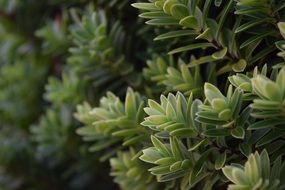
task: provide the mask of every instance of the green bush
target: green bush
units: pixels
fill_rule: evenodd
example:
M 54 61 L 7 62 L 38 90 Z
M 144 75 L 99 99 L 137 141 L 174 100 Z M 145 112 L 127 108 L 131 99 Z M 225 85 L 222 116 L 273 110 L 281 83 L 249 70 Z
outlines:
M 255 189 L 272 190 L 285 190 L 285 61 L 285 1 L 281 0 L 146 0 L 142 1 L 129 0 L 117 1 L 89 0 L 74 1 L 62 0 L 34 1 L 0 0 L 0 143 L 0 189 L 101 189 L 150 190 L 163 189 L 167 190 L 210 189 L 251 190 Z

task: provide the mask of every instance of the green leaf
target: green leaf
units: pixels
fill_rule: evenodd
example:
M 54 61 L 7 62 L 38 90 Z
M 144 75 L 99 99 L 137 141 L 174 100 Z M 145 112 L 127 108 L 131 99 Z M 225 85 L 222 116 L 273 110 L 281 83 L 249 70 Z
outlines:
M 135 3 L 131 4 L 132 6 L 138 9 L 151 11 L 155 11 L 160 10 L 152 3 Z
M 213 54 L 212 55 L 213 58 L 219 60 L 219 59 L 223 59 L 226 54 L 227 54 L 228 50 L 226 47 L 221 50 Z
M 199 111 L 197 114 L 197 116 L 202 117 L 206 119 L 217 121 L 224 121 L 220 118 L 219 118 L 217 113 L 216 112 L 204 111 Z
M 196 35 L 197 33 L 196 31 L 192 30 L 179 30 L 177 31 L 173 31 L 163 34 L 160 35 L 155 38 L 154 40 L 163 40 L 171 38 L 175 38 L 183 36 L 189 36 Z
M 193 182 L 194 180 L 195 182 L 196 176 L 197 178 L 200 173 L 202 174 L 201 172 L 203 168 L 203 166 L 205 163 L 207 159 L 209 154 L 213 151 L 213 147 L 212 149 L 209 149 L 202 153 L 202 154 L 198 160 L 195 164 L 191 172 L 190 178 L 190 182 L 191 181 Z
M 149 169 L 148 171 L 150 171 L 152 175 L 164 175 L 170 173 L 169 168 L 169 166 L 165 166 L 163 165 L 161 166 L 156 166 Z
M 197 135 L 197 133 L 192 129 L 187 128 L 183 128 L 181 129 L 177 129 L 171 132 L 170 133 L 171 136 L 182 137 L 188 137 L 186 138 L 196 137 Z
M 187 123 L 191 123 L 191 126 L 197 131 L 201 130 L 200 129 L 200 123 L 195 120 L 196 116 L 197 111 L 198 113 L 199 107 L 202 103 L 201 101 L 197 99 L 193 101 L 190 101 L 192 97 L 193 96 L 190 96 L 188 102 L 188 103 L 192 102 L 191 107 L 189 103 L 187 112 L 191 114 L 187 117 Z
M 172 6 L 175 6 L 173 5 L 178 4 L 177 0 L 167 0 L 166 2 L 165 0 L 163 7 L 163 11 L 168 14 L 171 14 L 171 10 Z
M 170 54 L 174 54 L 186 51 L 197 49 L 205 49 L 211 47 L 212 47 L 214 46 L 210 43 L 195 43 L 197 44 L 193 44 L 181 47 L 173 50 L 168 53 L 168 54 L 172 55 Z
M 185 127 L 186 126 L 182 123 L 178 123 L 174 122 L 172 124 L 165 126 L 164 125 L 164 130 L 169 131 L 167 132 L 172 132 L 172 131 L 180 129 Z M 161 129 L 161 127 L 157 127 L 160 129 Z
M 165 3 L 163 0 L 158 0 L 160 1 L 156 1 L 154 2 L 155 6 L 162 10 L 163 10 L 163 7 Z
M 281 171 L 282 167 L 282 159 L 280 155 L 275 161 L 273 166 L 271 172 L 270 180 L 274 180 L 279 178 L 280 176 Z M 284 163 L 283 166 L 284 168 Z
M 240 115 L 239 119 L 238 120 L 237 125 L 242 126 L 246 125 L 244 124 L 248 121 L 248 117 L 249 118 L 252 111 L 252 110 L 248 105 L 242 112 Z
M 228 108 L 228 103 L 225 99 L 221 99 L 218 98 L 214 99 L 210 102 L 213 109 L 217 111 L 222 111 Z
M 176 110 L 175 109 L 171 103 L 169 102 L 168 101 L 166 108 L 166 116 L 170 119 L 178 117 L 177 116 Z
M 207 28 L 204 32 L 197 36 L 195 39 L 204 39 L 208 41 L 212 41 L 211 29 L 209 28 Z
M 173 172 L 180 170 L 181 168 L 182 161 L 178 161 L 174 163 L 170 166 L 170 171 Z
M 280 108 L 281 110 L 280 104 L 281 103 L 277 101 L 273 101 L 262 99 L 254 99 L 253 102 L 254 103 L 250 105 L 252 109 L 253 108 L 257 113 L 257 110 L 262 110 L 264 112 L 273 111 L 281 113 L 280 112 Z M 263 94 L 265 93 L 261 94 L 261 96 L 265 95 Z
M 217 30 L 216 35 L 217 40 L 220 34 L 221 34 L 222 28 L 226 19 L 227 19 L 227 15 L 228 15 L 232 7 L 233 2 L 234 2 L 233 0 L 229 0 L 228 5 L 227 3 L 226 7 L 224 7 L 222 12 L 220 18 L 218 25 L 218 26 Z
M 193 16 L 188 16 L 180 20 L 179 24 L 185 27 L 193 29 L 198 29 L 198 23 L 197 19 Z
M 268 179 L 270 176 L 270 161 L 269 156 L 266 150 L 264 149 L 260 155 L 260 159 L 262 171 L 262 176 L 264 179 Z
M 280 31 L 280 33 L 283 37 L 285 40 L 285 22 L 279 22 L 278 25 L 278 27 Z
M 155 164 L 161 165 L 165 165 L 163 166 L 167 165 L 167 166 L 176 161 L 175 160 L 173 157 L 164 157 L 160 159 L 155 162 Z
M 245 135 L 245 131 L 242 127 L 238 127 L 236 128 L 231 131 L 231 135 L 236 138 L 240 139 L 244 139 Z
M 189 16 L 189 11 L 187 7 L 185 5 L 181 4 L 174 4 L 171 8 L 170 13 L 171 11 L 171 15 L 172 15 L 176 18 L 181 19 L 185 17 Z
M 266 19 L 261 19 L 257 21 L 258 20 L 254 20 L 246 23 L 240 26 L 236 29 L 235 33 L 239 33 L 243 31 L 258 25 L 261 24 L 268 23 L 266 22 L 272 21 L 272 18 L 264 18 Z
M 145 121 L 149 121 L 156 124 L 156 125 L 160 125 L 165 123 L 168 122 L 168 118 L 166 116 L 162 115 L 152 115 L 146 118 L 147 120 Z
M 279 72 L 276 79 L 276 82 L 281 89 L 282 87 L 282 91 L 285 92 L 285 67 L 283 67 Z
M 194 151 L 204 144 L 205 144 L 207 140 L 205 139 L 202 140 L 195 144 L 189 149 L 187 150 L 191 151 Z
M 169 18 L 169 15 L 166 14 L 162 11 L 154 11 L 150 12 L 146 12 L 139 15 L 139 17 L 147 19 L 163 18 Z
M 152 108 L 163 114 L 165 114 L 165 110 L 156 102 L 153 100 L 149 99 L 148 102 L 148 106 L 149 104 L 150 108 Z
M 230 135 L 230 131 L 227 129 L 209 129 L 203 132 L 204 137 L 205 136 L 210 137 L 222 137 Z
M 161 139 L 167 139 L 167 141 L 170 137 L 169 133 L 166 131 L 163 131 L 155 133 L 155 136 Z
M 274 31 L 266 31 L 266 32 L 256 35 L 255 35 L 252 37 L 248 39 L 240 45 L 240 47 L 241 49 L 246 47 L 249 46 L 249 45 L 254 43 L 260 40 L 265 38 L 266 36 L 274 34 Z
M 179 160 L 183 159 L 183 156 L 180 149 L 179 142 L 177 138 L 173 137 L 174 138 L 170 138 L 170 143 L 172 154 L 174 155 L 175 159 Z
M 170 174 L 164 175 L 158 178 L 158 181 L 161 182 L 171 181 L 175 179 L 179 178 L 185 175 L 186 172 L 184 171 L 178 171 Z
M 125 109 L 126 113 L 129 118 L 134 118 L 136 114 L 137 110 L 136 109 L 136 98 L 134 93 L 132 89 L 129 88 L 127 94 L 125 101 Z
M 234 118 L 238 117 L 242 104 L 242 96 L 243 94 L 241 90 L 240 89 L 236 89 L 233 94 L 231 98 L 230 99 L 231 107 L 233 118 Z
M 218 155 L 218 156 L 215 162 L 215 168 L 216 170 L 220 170 L 224 165 L 226 161 L 227 156 L 226 151 L 222 154 Z
M 178 20 L 170 17 L 171 18 L 162 18 L 152 19 L 146 22 L 146 24 L 158 26 L 173 25 L 178 25 Z
M 247 64 L 246 60 L 242 59 L 240 59 L 237 63 L 233 64 L 232 67 L 233 71 L 238 72 L 243 72 L 247 65 Z
M 156 150 L 154 147 L 151 147 L 143 150 L 143 155 L 139 157 L 142 161 L 149 163 L 155 163 L 155 161 L 161 159 L 162 157 Z
M 285 120 L 283 119 L 281 119 L 277 118 L 279 119 L 271 118 L 273 119 L 268 119 L 256 122 L 257 123 L 254 123 L 248 127 L 248 130 L 255 130 L 271 127 L 278 125 L 283 124 L 285 123 Z
M 190 66 L 196 66 L 202 64 L 209 63 L 217 60 L 215 58 L 214 59 L 212 55 L 208 55 L 210 56 L 205 56 L 198 58 L 200 59 L 193 60 L 190 62 Z
M 213 120 L 201 117 L 197 117 L 196 120 L 197 121 L 201 123 L 212 125 L 225 125 L 226 123 L 227 122 L 220 120 L 222 121 L 218 120 Z
M 140 102 L 142 103 L 140 104 L 136 114 L 136 118 L 135 116 L 136 120 L 136 122 L 139 123 L 143 121 L 145 115 L 144 112 L 143 108 L 144 106 L 144 102 Z
M 276 50 L 274 47 L 269 45 L 269 47 L 265 48 L 256 54 L 251 58 L 249 62 L 252 64 L 258 61 L 263 58 L 267 55 Z
M 272 131 L 267 134 L 263 137 L 257 142 L 256 147 L 258 147 L 262 146 L 266 144 L 268 144 L 282 136 L 285 135 L 285 130 L 282 130 L 276 129 Z
M 151 136 L 151 140 L 153 144 L 157 149 L 162 154 L 165 156 L 170 156 L 171 154 L 171 153 L 165 145 L 154 136 Z
M 114 136 L 119 137 L 130 136 L 135 134 L 139 132 L 139 130 L 135 128 L 136 129 L 126 129 L 117 131 L 111 134 Z
M 244 156 L 248 157 L 252 152 L 251 147 L 249 143 L 242 143 L 244 144 L 239 144 L 239 149 Z
M 224 95 L 223 95 L 217 87 L 209 83 L 205 83 L 204 88 L 204 92 L 206 97 L 209 102 L 211 102 L 215 99 L 225 99 Z
M 126 138 L 122 145 L 125 146 L 130 146 L 146 140 L 146 135 L 142 134 L 143 135 L 135 136 L 126 140 Z

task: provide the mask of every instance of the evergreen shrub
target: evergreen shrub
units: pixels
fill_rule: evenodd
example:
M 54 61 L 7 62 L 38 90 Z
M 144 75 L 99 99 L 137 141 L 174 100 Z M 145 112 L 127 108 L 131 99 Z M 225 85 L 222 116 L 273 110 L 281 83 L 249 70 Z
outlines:
M 176 190 L 200 189 L 259 190 L 285 190 L 285 0 L 279 0 L 80 0 L 49 0 L 45 1 L 21 0 L 0 0 L 0 185 L 0 189 L 69 189 Z

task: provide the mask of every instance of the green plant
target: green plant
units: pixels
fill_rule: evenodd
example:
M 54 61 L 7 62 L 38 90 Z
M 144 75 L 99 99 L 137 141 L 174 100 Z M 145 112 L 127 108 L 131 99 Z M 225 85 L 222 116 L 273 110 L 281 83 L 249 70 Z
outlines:
M 223 168 L 223 172 L 230 181 L 234 183 L 234 185 L 229 185 L 229 190 L 236 189 L 283 189 L 284 185 L 283 176 L 280 174 L 284 172 L 284 162 L 282 165 L 280 156 L 275 162 L 271 168 L 271 166 L 268 154 L 265 150 L 261 154 L 257 153 L 251 154 L 248 159 L 244 166 L 238 165 L 234 166 L 227 166 Z
M 141 161 L 137 158 L 133 159 L 136 153 L 132 148 L 130 151 L 124 152 L 118 152 L 116 157 L 110 159 L 110 164 L 112 168 L 112 170 L 111 175 L 114 176 L 114 181 L 119 184 L 124 189 L 133 189 L 137 190 L 150 189 L 156 189 L 160 187 L 156 182 L 156 181 L 152 175 L 148 173 L 147 169 L 147 165 Z
M 0 158 L 0 188 L 13 189 L 84 189 L 88 188 L 105 189 L 116 188 L 106 181 L 106 163 L 110 163 L 110 174 L 121 189 L 151 190 L 162 189 L 168 190 L 213 189 L 248 190 L 252 189 L 285 190 L 285 139 L 285 44 L 285 2 L 274 0 L 159 0 L 89 1 L 62 1 L 33 2 L 29 8 L 36 11 L 26 11 L 27 2 L 0 0 L 0 68 L 0 140 L 6 143 L 0 150 L 4 156 Z M 29 177 L 22 173 L 31 168 Z M 41 176 L 38 183 L 34 180 L 34 176 Z M 21 146 L 17 146 L 17 138 L 21 141 Z M 14 180 L 20 183 L 10 184 Z M 30 163 L 25 167 L 24 162 Z
M 282 16 L 282 9 L 278 2 L 236 1 L 211 1 L 156 0 L 146 3 L 136 3 L 132 6 L 142 10 L 140 17 L 148 19 L 146 23 L 157 28 L 155 41 L 166 40 L 169 45 L 165 48 L 169 54 L 177 54 L 168 60 L 160 56 L 155 56 L 152 61 L 147 62 L 148 68 L 144 69 L 144 77 L 149 82 L 145 86 L 147 95 L 156 97 L 159 92 L 164 93 L 179 91 L 176 96 L 171 93 L 167 96 L 161 95 L 159 104 L 154 100 L 148 100 L 148 106 L 144 109 L 147 115 L 141 125 L 146 127 L 150 131 L 152 147 L 142 142 L 142 151 L 141 160 L 154 165 L 147 170 L 157 177 L 158 182 L 165 182 L 165 188 L 182 189 L 213 189 L 225 186 L 225 179 L 221 171 L 232 181 L 236 183 L 228 173 L 236 171 L 233 166 L 223 166 L 230 163 L 243 163 L 248 158 L 245 168 L 249 167 L 247 163 L 253 160 L 260 160 L 257 153 L 253 157 L 252 152 L 263 150 L 262 158 L 266 155 L 274 160 L 279 159 L 280 165 L 283 161 L 280 156 L 284 153 L 283 113 L 284 95 L 283 86 L 284 70 L 282 60 L 276 56 L 277 52 L 282 49 L 282 23 L 277 24 Z M 260 175 L 263 181 L 256 181 L 256 188 L 285 188 L 281 185 L 271 184 L 263 175 L 263 169 L 253 171 L 255 176 Z M 254 188 L 245 184 L 229 185 L 230 189 Z M 264 66 L 260 74 L 257 66 L 269 61 L 276 66 Z M 248 173 L 240 173 L 242 179 L 247 177 Z M 270 79 L 266 77 L 272 68 Z M 192 67 L 195 67 L 195 75 L 192 74 Z M 215 14 L 214 10 L 220 10 L 220 14 Z M 204 82 L 204 91 L 200 88 Z M 193 100 L 193 95 L 199 99 Z M 270 42 L 269 47 L 263 48 Z M 277 54 L 282 57 L 282 52 Z M 252 72 L 251 67 L 256 67 Z M 233 72 L 245 72 L 235 74 Z M 261 24 L 261 29 L 257 28 Z M 267 167 L 271 167 L 269 162 Z M 274 176 L 278 181 L 278 177 Z
M 95 141 L 96 143 L 90 147 L 90 151 L 98 151 L 119 143 L 125 146 L 135 146 L 135 144 L 140 143 L 144 141 L 148 138 L 148 132 L 143 128 L 139 125 L 142 120 L 144 116 L 143 109 L 144 102 L 139 94 L 134 92 L 129 88 L 126 96 L 125 105 L 120 101 L 118 97 L 111 93 L 107 93 L 107 97 L 103 97 L 100 101 L 100 107 L 91 109 L 91 108 L 86 102 L 84 105 L 78 106 L 77 111 L 75 117 L 86 125 L 86 126 L 79 129 L 77 131 L 78 134 L 83 135 L 86 141 Z M 108 150 L 107 157 L 117 152 L 118 147 L 112 151 Z M 120 150 L 120 144 L 119 147 Z

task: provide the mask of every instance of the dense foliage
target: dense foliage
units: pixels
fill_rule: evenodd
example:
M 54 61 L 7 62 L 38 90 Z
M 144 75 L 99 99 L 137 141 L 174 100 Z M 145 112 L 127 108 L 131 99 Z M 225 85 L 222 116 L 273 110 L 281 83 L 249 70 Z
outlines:
M 45 1 L 21 0 L 0 0 L 0 189 L 85 189 L 164 190 L 213 189 L 246 190 L 258 189 L 267 190 L 281 190 L 285 189 L 285 34 L 285 0 L 279 0 L 128 0 L 80 0 L 49 0 Z

